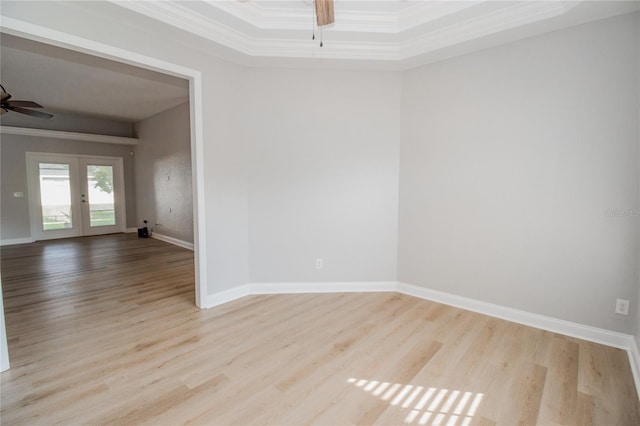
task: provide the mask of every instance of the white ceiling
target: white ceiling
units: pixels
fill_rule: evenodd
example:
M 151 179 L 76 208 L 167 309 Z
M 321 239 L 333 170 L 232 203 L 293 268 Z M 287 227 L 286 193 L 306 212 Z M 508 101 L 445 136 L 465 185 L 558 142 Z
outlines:
M 462 44 L 490 38 L 493 45 L 639 9 L 640 1 L 587 1 L 571 0 L 515 1 L 477 0 L 468 1 L 398 0 L 335 0 L 335 23 L 323 29 L 324 47 L 320 48 L 318 40 L 312 41 L 313 23 L 313 0 L 270 0 L 130 1 L 112 0 L 116 4 L 195 34 L 251 57 L 274 58 L 313 58 L 385 61 L 399 63 L 403 69 L 417 64 L 415 58 L 422 58 L 422 63 L 456 54 Z M 485 48 L 488 44 L 476 43 L 476 48 Z
M 1 55 L 0 72 L 2 84 L 13 99 L 34 101 L 45 107 L 42 111 L 54 113 L 58 111 L 130 122 L 138 121 L 180 104 L 188 101 L 188 81 L 174 77 L 81 53 L 3 34 L 0 41 Z

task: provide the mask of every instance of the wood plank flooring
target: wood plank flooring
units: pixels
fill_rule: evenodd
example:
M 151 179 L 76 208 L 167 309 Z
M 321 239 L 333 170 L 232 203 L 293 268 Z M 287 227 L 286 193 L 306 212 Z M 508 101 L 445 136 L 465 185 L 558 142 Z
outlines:
M 224 425 L 374 424 L 387 425 L 517 425 L 640 425 L 640 408 L 626 352 L 395 293 L 250 296 L 206 311 L 194 307 L 193 253 L 159 241 L 122 234 L 2 247 L 1 270 L 12 369 L 1 374 L 1 425 L 73 424 Z

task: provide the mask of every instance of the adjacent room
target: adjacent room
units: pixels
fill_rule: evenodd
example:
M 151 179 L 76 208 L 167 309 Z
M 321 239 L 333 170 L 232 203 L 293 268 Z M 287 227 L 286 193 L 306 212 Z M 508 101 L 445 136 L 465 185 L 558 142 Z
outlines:
M 640 424 L 640 1 L 497 1 L 363 0 L 96 2 L 2 1 L 1 18 L 0 227 L 2 287 L 1 416 L 3 424 L 413 424 L 417 425 L 516 424 Z

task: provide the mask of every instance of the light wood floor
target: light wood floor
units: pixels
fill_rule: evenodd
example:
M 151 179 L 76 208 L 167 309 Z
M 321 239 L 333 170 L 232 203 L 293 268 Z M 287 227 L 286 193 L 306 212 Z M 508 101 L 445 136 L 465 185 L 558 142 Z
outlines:
M 155 240 L 139 239 L 131 235 L 116 235 L 3 247 L 1 268 L 12 369 L 1 374 L 1 425 L 26 424 L 139 424 L 162 425 L 193 424 L 249 425 L 348 424 L 428 425 L 443 424 L 640 425 L 640 409 L 626 353 L 619 350 L 519 325 L 395 293 L 253 296 L 202 312 L 193 305 L 193 253 Z

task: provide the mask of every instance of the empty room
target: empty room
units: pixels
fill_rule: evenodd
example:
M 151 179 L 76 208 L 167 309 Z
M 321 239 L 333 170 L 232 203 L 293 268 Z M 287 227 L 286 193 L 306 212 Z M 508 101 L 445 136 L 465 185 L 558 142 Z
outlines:
M 402 425 L 640 425 L 640 1 L 223 0 L 215 1 L 2 1 L 0 12 L 2 84 L 0 215 L 2 315 L 1 424 Z

